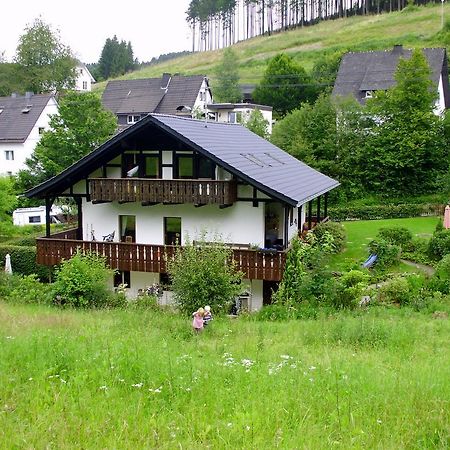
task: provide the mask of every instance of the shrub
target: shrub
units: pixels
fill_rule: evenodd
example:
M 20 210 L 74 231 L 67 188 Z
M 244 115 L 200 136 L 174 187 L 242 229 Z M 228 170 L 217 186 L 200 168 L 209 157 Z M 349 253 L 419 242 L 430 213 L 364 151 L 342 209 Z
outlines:
M 410 302 L 411 298 L 410 286 L 406 278 L 402 277 L 397 277 L 386 283 L 380 287 L 380 295 L 383 302 L 390 303 L 394 303 L 402 305 L 406 305 Z
M 118 296 L 114 296 L 107 284 L 114 272 L 106 266 L 105 259 L 100 257 L 94 253 L 83 253 L 79 250 L 71 259 L 63 261 L 57 270 L 55 276 L 55 282 L 52 289 L 53 301 L 57 304 L 75 307 L 94 307 L 117 306 Z
M 18 275 L 10 275 L 2 273 L 0 275 L 0 297 L 7 301 L 18 303 L 25 303 L 48 304 L 50 298 L 49 294 L 50 290 L 50 285 L 42 283 L 38 280 L 36 274 L 26 276 Z
M 243 288 L 241 284 L 243 273 L 237 271 L 232 256 L 232 249 L 225 246 L 217 240 L 213 243 L 206 242 L 203 235 L 201 239 L 196 241 L 195 245 L 188 241 L 185 246 L 176 248 L 174 258 L 168 258 L 167 265 L 176 304 L 183 313 L 189 314 L 206 304 L 210 305 L 216 315 L 227 311 L 236 297 L 241 293 Z
M 292 306 L 287 306 L 279 304 L 274 304 L 265 306 L 259 311 L 255 315 L 256 320 L 261 321 L 284 321 L 302 319 L 316 319 L 318 315 L 318 310 L 317 305 L 313 305 L 306 302 L 300 305 Z
M 434 233 L 433 237 L 429 241 L 428 249 L 430 256 L 438 260 L 443 258 L 446 255 L 450 253 L 450 230 L 439 231 Z
M 330 298 L 331 305 L 337 308 L 352 308 L 356 306 L 361 299 L 364 291 L 367 287 L 368 282 L 370 278 L 368 274 L 365 272 L 357 270 L 350 270 L 350 271 L 342 275 L 336 283 L 336 291 L 335 296 Z
M 38 265 L 36 262 L 36 247 L 1 244 L 0 247 L 0 261 L 4 262 L 5 260 L 6 254 L 10 254 L 13 273 L 21 275 L 27 275 L 36 274 L 41 281 L 48 281 L 52 273 L 52 269 L 42 265 Z
M 438 291 L 444 294 L 450 294 L 450 254 L 445 255 L 441 261 L 437 264 L 435 273 L 430 281 L 430 289 Z
M 391 244 L 396 245 L 403 247 L 411 243 L 413 236 L 411 232 L 407 228 L 401 227 L 387 227 L 385 228 L 381 228 L 378 233 L 378 237 L 386 241 Z
M 332 245 L 335 253 L 339 253 L 344 249 L 347 239 L 345 230 L 342 224 L 335 222 L 328 221 L 330 222 L 319 223 L 314 229 L 314 232 L 320 245 L 321 245 L 324 237 L 325 231 L 331 234 L 333 238 L 333 243 Z
M 376 268 L 382 270 L 391 266 L 398 263 L 400 258 L 400 247 L 396 245 L 393 245 L 383 239 L 377 239 L 370 242 L 369 247 L 369 251 L 373 254 L 377 254 Z

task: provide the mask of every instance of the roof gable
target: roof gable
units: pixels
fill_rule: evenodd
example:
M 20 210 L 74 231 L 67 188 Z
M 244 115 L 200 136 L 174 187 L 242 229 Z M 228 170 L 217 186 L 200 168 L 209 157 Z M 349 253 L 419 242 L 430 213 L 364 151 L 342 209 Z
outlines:
M 39 95 L 8 97 L 0 97 L 0 129 L 0 142 L 9 143 L 21 143 L 25 142 L 40 116 L 51 99 L 55 99 L 52 94 L 39 94 Z
M 193 108 L 202 84 L 205 78 L 203 75 L 187 76 L 170 76 L 166 74 L 161 78 L 153 78 L 129 80 L 116 80 L 108 82 L 105 90 L 102 96 L 102 102 L 103 106 L 118 115 L 123 114 L 135 113 L 146 114 L 155 112 L 159 113 L 176 114 L 178 106 L 187 106 L 192 109 Z
M 338 186 L 338 182 L 322 174 L 296 159 L 272 144 L 256 135 L 241 125 L 203 121 L 165 115 L 152 115 L 148 116 L 116 136 L 57 176 L 26 193 L 27 197 L 54 195 L 61 193 L 73 184 L 86 177 L 103 163 L 117 156 L 123 149 L 122 144 L 139 135 L 149 139 L 157 139 L 158 135 L 169 137 L 173 143 L 181 143 L 184 147 L 197 151 L 213 160 L 219 165 L 270 196 L 293 206 L 301 204 Z
M 333 90 L 333 96 L 344 96 L 353 95 L 360 103 L 364 103 L 365 93 L 367 91 L 386 90 L 396 84 L 394 77 L 398 64 L 400 58 L 410 59 L 412 52 L 410 49 L 405 49 L 401 46 L 395 46 L 390 50 L 382 51 L 360 52 L 350 52 L 345 54 L 341 62 Z M 436 86 L 438 85 L 441 75 L 448 80 L 448 75 L 446 50 L 443 48 L 425 48 L 423 51 L 431 70 L 431 79 Z M 450 107 L 449 100 L 446 94 L 446 107 Z

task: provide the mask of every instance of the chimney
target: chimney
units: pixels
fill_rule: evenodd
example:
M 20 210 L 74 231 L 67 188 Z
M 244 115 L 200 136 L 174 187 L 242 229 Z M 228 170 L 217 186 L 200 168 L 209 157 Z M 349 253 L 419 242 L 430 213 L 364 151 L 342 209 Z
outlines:
M 393 48 L 392 53 L 399 54 L 403 52 L 403 45 L 401 44 L 395 44 Z
M 25 94 L 25 98 L 28 100 L 31 99 L 31 98 L 34 94 L 35 93 L 31 91 L 27 91 Z

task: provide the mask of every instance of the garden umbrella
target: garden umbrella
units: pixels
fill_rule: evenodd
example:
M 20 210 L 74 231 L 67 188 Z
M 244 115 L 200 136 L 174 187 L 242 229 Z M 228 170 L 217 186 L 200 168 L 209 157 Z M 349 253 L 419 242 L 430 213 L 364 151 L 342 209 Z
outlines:
M 449 229 L 450 227 L 450 207 L 448 204 L 445 208 L 444 217 L 444 221 L 443 225 L 445 229 Z
M 12 274 L 11 258 L 9 254 L 7 254 L 5 260 L 5 273 L 10 274 Z

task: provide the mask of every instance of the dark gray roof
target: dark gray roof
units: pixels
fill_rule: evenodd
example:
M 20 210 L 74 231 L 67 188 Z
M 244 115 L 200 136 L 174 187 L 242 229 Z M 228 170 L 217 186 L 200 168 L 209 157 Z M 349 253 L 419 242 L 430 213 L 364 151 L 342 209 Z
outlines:
M 134 113 L 145 114 L 154 112 L 168 114 L 176 114 L 178 106 L 187 106 L 192 109 L 199 93 L 201 85 L 205 77 L 203 75 L 189 76 L 184 76 L 176 75 L 171 77 L 165 73 L 162 78 L 153 78 L 129 80 L 117 80 L 108 82 L 102 97 L 102 105 L 117 115 Z
M 168 116 L 152 116 L 158 121 L 177 133 L 183 136 L 221 163 L 233 173 L 266 192 L 292 204 L 301 204 L 338 186 L 338 182 L 324 175 L 300 161 L 264 139 L 251 132 L 241 125 L 237 124 L 210 122 L 205 125 L 204 121 Z
M 167 91 L 158 107 L 153 112 L 163 114 L 177 114 L 177 108 L 181 106 L 187 106 L 192 109 L 198 96 L 202 84 L 205 78 L 203 75 L 196 75 L 194 76 L 173 76 L 170 80 Z
M 185 146 L 207 156 L 239 178 L 254 186 L 274 198 L 294 206 L 305 202 L 337 187 L 339 183 L 315 170 L 238 124 L 218 123 L 166 115 L 150 114 L 132 126 L 120 133 L 60 174 L 26 193 L 27 197 L 42 197 L 46 195 L 56 195 L 85 177 L 108 160 L 116 156 L 116 152 L 124 148 L 119 144 L 144 131 L 156 128 Z M 153 136 L 159 133 L 149 132 Z
M 21 143 L 25 142 L 45 107 L 53 96 L 50 94 L 39 94 L 39 95 L 8 97 L 0 97 L 0 142 L 9 143 Z
M 352 52 L 345 54 L 341 62 L 333 90 L 333 96 L 346 96 L 351 95 L 355 97 L 360 103 L 364 103 L 366 91 L 386 90 L 395 84 L 394 74 L 397 68 L 400 57 L 407 59 L 411 57 L 412 50 L 403 48 L 402 46 L 394 46 L 393 50 L 362 52 Z M 450 107 L 450 98 L 448 94 L 448 71 L 446 51 L 444 48 L 428 48 L 423 50 L 431 70 L 431 80 L 438 86 L 441 73 L 447 82 L 447 90 L 445 97 L 445 103 L 446 107 Z

